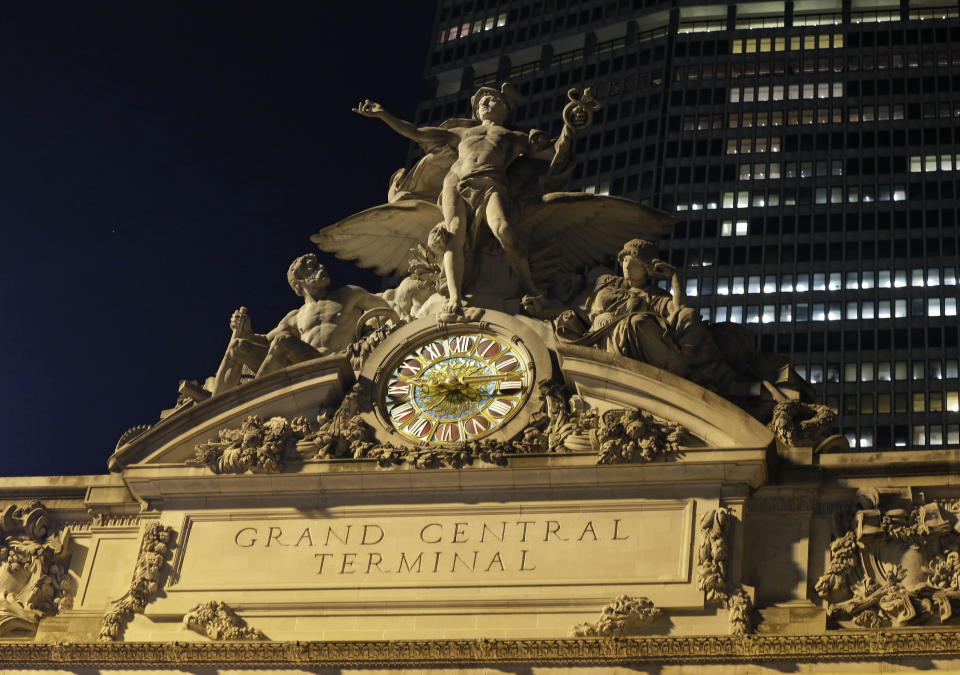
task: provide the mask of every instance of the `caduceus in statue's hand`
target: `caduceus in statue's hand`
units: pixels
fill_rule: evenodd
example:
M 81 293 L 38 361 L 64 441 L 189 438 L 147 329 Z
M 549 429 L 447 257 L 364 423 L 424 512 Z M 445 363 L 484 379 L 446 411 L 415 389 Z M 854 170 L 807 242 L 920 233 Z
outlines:
M 453 128 L 419 127 L 395 117 L 377 103 L 366 99 L 353 109 L 357 114 L 379 118 L 398 133 L 421 144 L 445 144 L 457 151 L 457 157 L 444 178 L 440 199 L 444 236 L 434 236 L 433 240 L 442 246 L 442 261 L 449 297 L 440 313 L 450 320 L 462 314 L 463 303 L 462 288 L 465 264 L 464 255 L 468 229 L 479 225 L 470 218 L 485 222 L 502 247 L 508 263 L 518 275 L 524 291 L 535 296 L 540 294 L 532 276 L 527 253 L 508 215 L 514 207 L 507 172 L 508 167 L 521 155 L 552 161 L 561 148 L 569 149 L 569 130 L 565 144 L 558 143 L 546 147 L 532 141 L 530 135 L 508 129 L 504 126 L 520 96 L 511 85 L 505 84 L 500 91 L 482 86 L 471 99 L 475 125 Z

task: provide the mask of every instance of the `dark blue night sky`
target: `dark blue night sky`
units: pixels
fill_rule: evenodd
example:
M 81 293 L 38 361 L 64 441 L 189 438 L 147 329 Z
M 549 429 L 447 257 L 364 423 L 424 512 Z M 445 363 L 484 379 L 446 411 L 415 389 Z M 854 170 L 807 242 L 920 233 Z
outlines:
M 430 40 L 434 2 L 138 2 L 8 3 L 0 19 L 3 94 L 0 98 L 0 221 L 3 233 L 0 297 L 0 338 L 2 475 L 102 473 L 119 435 L 130 426 L 157 421 L 160 410 L 174 404 L 178 379 L 203 379 L 215 371 L 229 336 L 228 317 L 240 305 L 248 306 L 255 330 L 266 333 L 297 301 L 285 279 L 287 265 L 295 256 L 314 250 L 309 235 L 349 214 L 385 201 L 387 179 L 404 161 L 408 144 L 384 125 L 349 112 L 358 100 L 371 97 L 402 117 L 411 118 L 422 88 L 422 74 Z M 339 261 L 330 267 L 335 282 L 376 283 Z

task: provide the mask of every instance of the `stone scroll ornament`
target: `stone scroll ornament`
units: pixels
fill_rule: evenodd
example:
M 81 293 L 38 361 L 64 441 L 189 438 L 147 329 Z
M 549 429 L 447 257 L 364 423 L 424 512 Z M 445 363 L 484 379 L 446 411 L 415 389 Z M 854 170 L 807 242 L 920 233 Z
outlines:
M 190 610 L 183 618 L 184 625 L 189 629 L 207 637 L 214 641 L 258 641 L 267 639 L 263 632 L 257 629 L 246 626 L 245 622 L 226 603 L 218 601 L 208 601 L 199 604 Z
M 570 632 L 571 637 L 617 637 L 624 636 L 632 627 L 651 624 L 663 615 L 663 611 L 647 598 L 643 597 L 636 599 L 626 595 L 621 595 L 603 609 L 597 622 L 579 624 L 573 627 Z
M 26 504 L 7 506 L 0 514 L 0 637 L 16 630 L 34 630 L 43 617 L 52 616 L 71 606 L 74 587 L 68 572 L 71 549 L 70 530 L 62 530 L 59 534 L 51 533 L 51 520 L 45 506 L 38 500 Z
M 728 542 L 735 517 L 728 507 L 721 507 L 706 513 L 699 522 L 702 542 L 699 550 L 698 579 L 698 588 L 704 592 L 707 604 L 726 608 L 728 612 L 730 635 L 741 636 L 753 632 L 753 605 L 749 594 L 741 587 L 733 588 L 729 578 L 728 562 L 729 554 Z
M 144 534 L 130 587 L 123 597 L 114 603 L 104 617 L 99 635 L 101 641 L 112 641 L 121 639 L 126 625 L 135 613 L 142 613 L 147 605 L 156 595 L 160 587 L 162 574 L 174 535 L 173 529 L 155 522 L 148 525 Z
M 815 590 L 824 601 L 828 618 L 841 623 L 846 621 L 863 628 L 899 627 L 910 624 L 933 625 L 946 622 L 952 617 L 960 598 L 960 500 L 926 500 L 921 497 L 911 504 L 898 500 L 884 505 L 875 493 L 859 495 L 862 508 L 855 513 L 851 529 L 832 541 L 827 571 L 816 581 Z

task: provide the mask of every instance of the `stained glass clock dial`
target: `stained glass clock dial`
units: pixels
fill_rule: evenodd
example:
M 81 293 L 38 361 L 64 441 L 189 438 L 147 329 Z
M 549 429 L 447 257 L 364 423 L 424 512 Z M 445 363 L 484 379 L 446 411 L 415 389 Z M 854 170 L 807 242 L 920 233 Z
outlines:
M 532 370 L 530 357 L 523 348 L 504 339 L 480 332 L 472 332 L 431 339 L 411 350 L 400 359 L 384 385 L 380 403 L 387 418 L 395 430 L 411 441 L 443 444 L 466 442 L 484 437 L 502 427 L 519 411 L 531 390 Z

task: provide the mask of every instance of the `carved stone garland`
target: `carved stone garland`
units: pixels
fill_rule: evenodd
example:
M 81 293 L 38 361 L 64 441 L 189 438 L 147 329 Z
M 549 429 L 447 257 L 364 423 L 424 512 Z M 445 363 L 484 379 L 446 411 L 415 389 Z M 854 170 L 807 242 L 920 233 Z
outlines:
M 102 641 L 117 640 L 121 638 L 127 622 L 132 618 L 134 613 L 142 613 L 145 607 L 155 596 L 159 589 L 162 570 L 166 560 L 174 534 L 173 529 L 155 522 L 148 525 L 144 534 L 129 590 L 104 616 L 99 636 Z
M 374 459 L 382 466 L 408 464 L 416 468 L 461 467 L 478 460 L 505 467 L 509 455 L 532 453 L 574 452 L 592 449 L 596 451 L 598 464 L 654 461 L 675 454 L 686 431 L 680 424 L 661 422 L 644 410 L 612 409 L 600 414 L 595 410 L 590 410 L 579 396 L 569 396 L 563 385 L 544 381 L 540 385 L 540 409 L 531 416 L 530 424 L 510 441 L 488 439 L 440 446 L 428 444 L 413 448 L 403 445 L 381 444 L 376 441 L 372 430 L 361 417 L 362 397 L 357 385 L 346 395 L 338 408 L 321 410 L 313 431 L 306 418 L 298 417 L 290 421 L 278 416 L 265 421 L 257 416 L 250 416 L 237 429 L 221 429 L 217 440 L 198 445 L 195 456 L 185 463 L 190 466 L 205 466 L 215 473 L 280 472 L 284 467 L 284 457 L 296 447 L 318 459 Z
M 183 623 L 187 628 L 216 641 L 255 641 L 268 639 L 262 631 L 246 626 L 245 622 L 226 603 L 218 601 L 208 601 L 199 604 L 190 610 L 183 618 Z
M 603 609 L 597 622 L 579 624 L 573 627 L 570 632 L 571 637 L 616 637 L 623 636 L 631 627 L 650 624 L 663 615 L 661 608 L 656 608 L 653 602 L 644 596 L 636 599 L 626 595 L 621 595 Z
M 740 636 L 753 632 L 753 606 L 749 594 L 741 587 L 731 589 L 727 566 L 729 554 L 728 541 L 735 516 L 728 507 L 720 507 L 705 514 L 700 521 L 702 543 L 699 551 L 698 578 L 698 588 L 705 593 L 706 603 L 727 608 L 731 635 Z
M 882 509 L 868 499 L 867 508 L 856 512 L 853 529 L 836 538 L 830 545 L 830 560 L 827 570 L 817 581 L 815 587 L 819 596 L 825 600 L 828 618 L 850 621 L 857 626 L 876 629 L 891 626 L 944 623 L 950 619 L 960 596 L 960 500 L 944 502 L 930 501 L 905 508 L 898 504 Z
M 778 402 L 774 408 L 771 421 L 768 426 L 784 444 L 791 447 L 808 446 L 815 446 L 827 437 L 836 420 L 836 413 L 827 406 L 821 404 L 807 403 L 797 400 L 790 400 Z
M 69 530 L 62 530 L 58 537 L 50 532 L 50 518 L 45 506 L 39 500 L 22 505 L 9 505 L 0 514 L 0 602 L 0 636 L 19 629 L 35 629 L 41 617 L 54 615 L 72 605 L 73 583 L 68 572 L 71 551 Z

